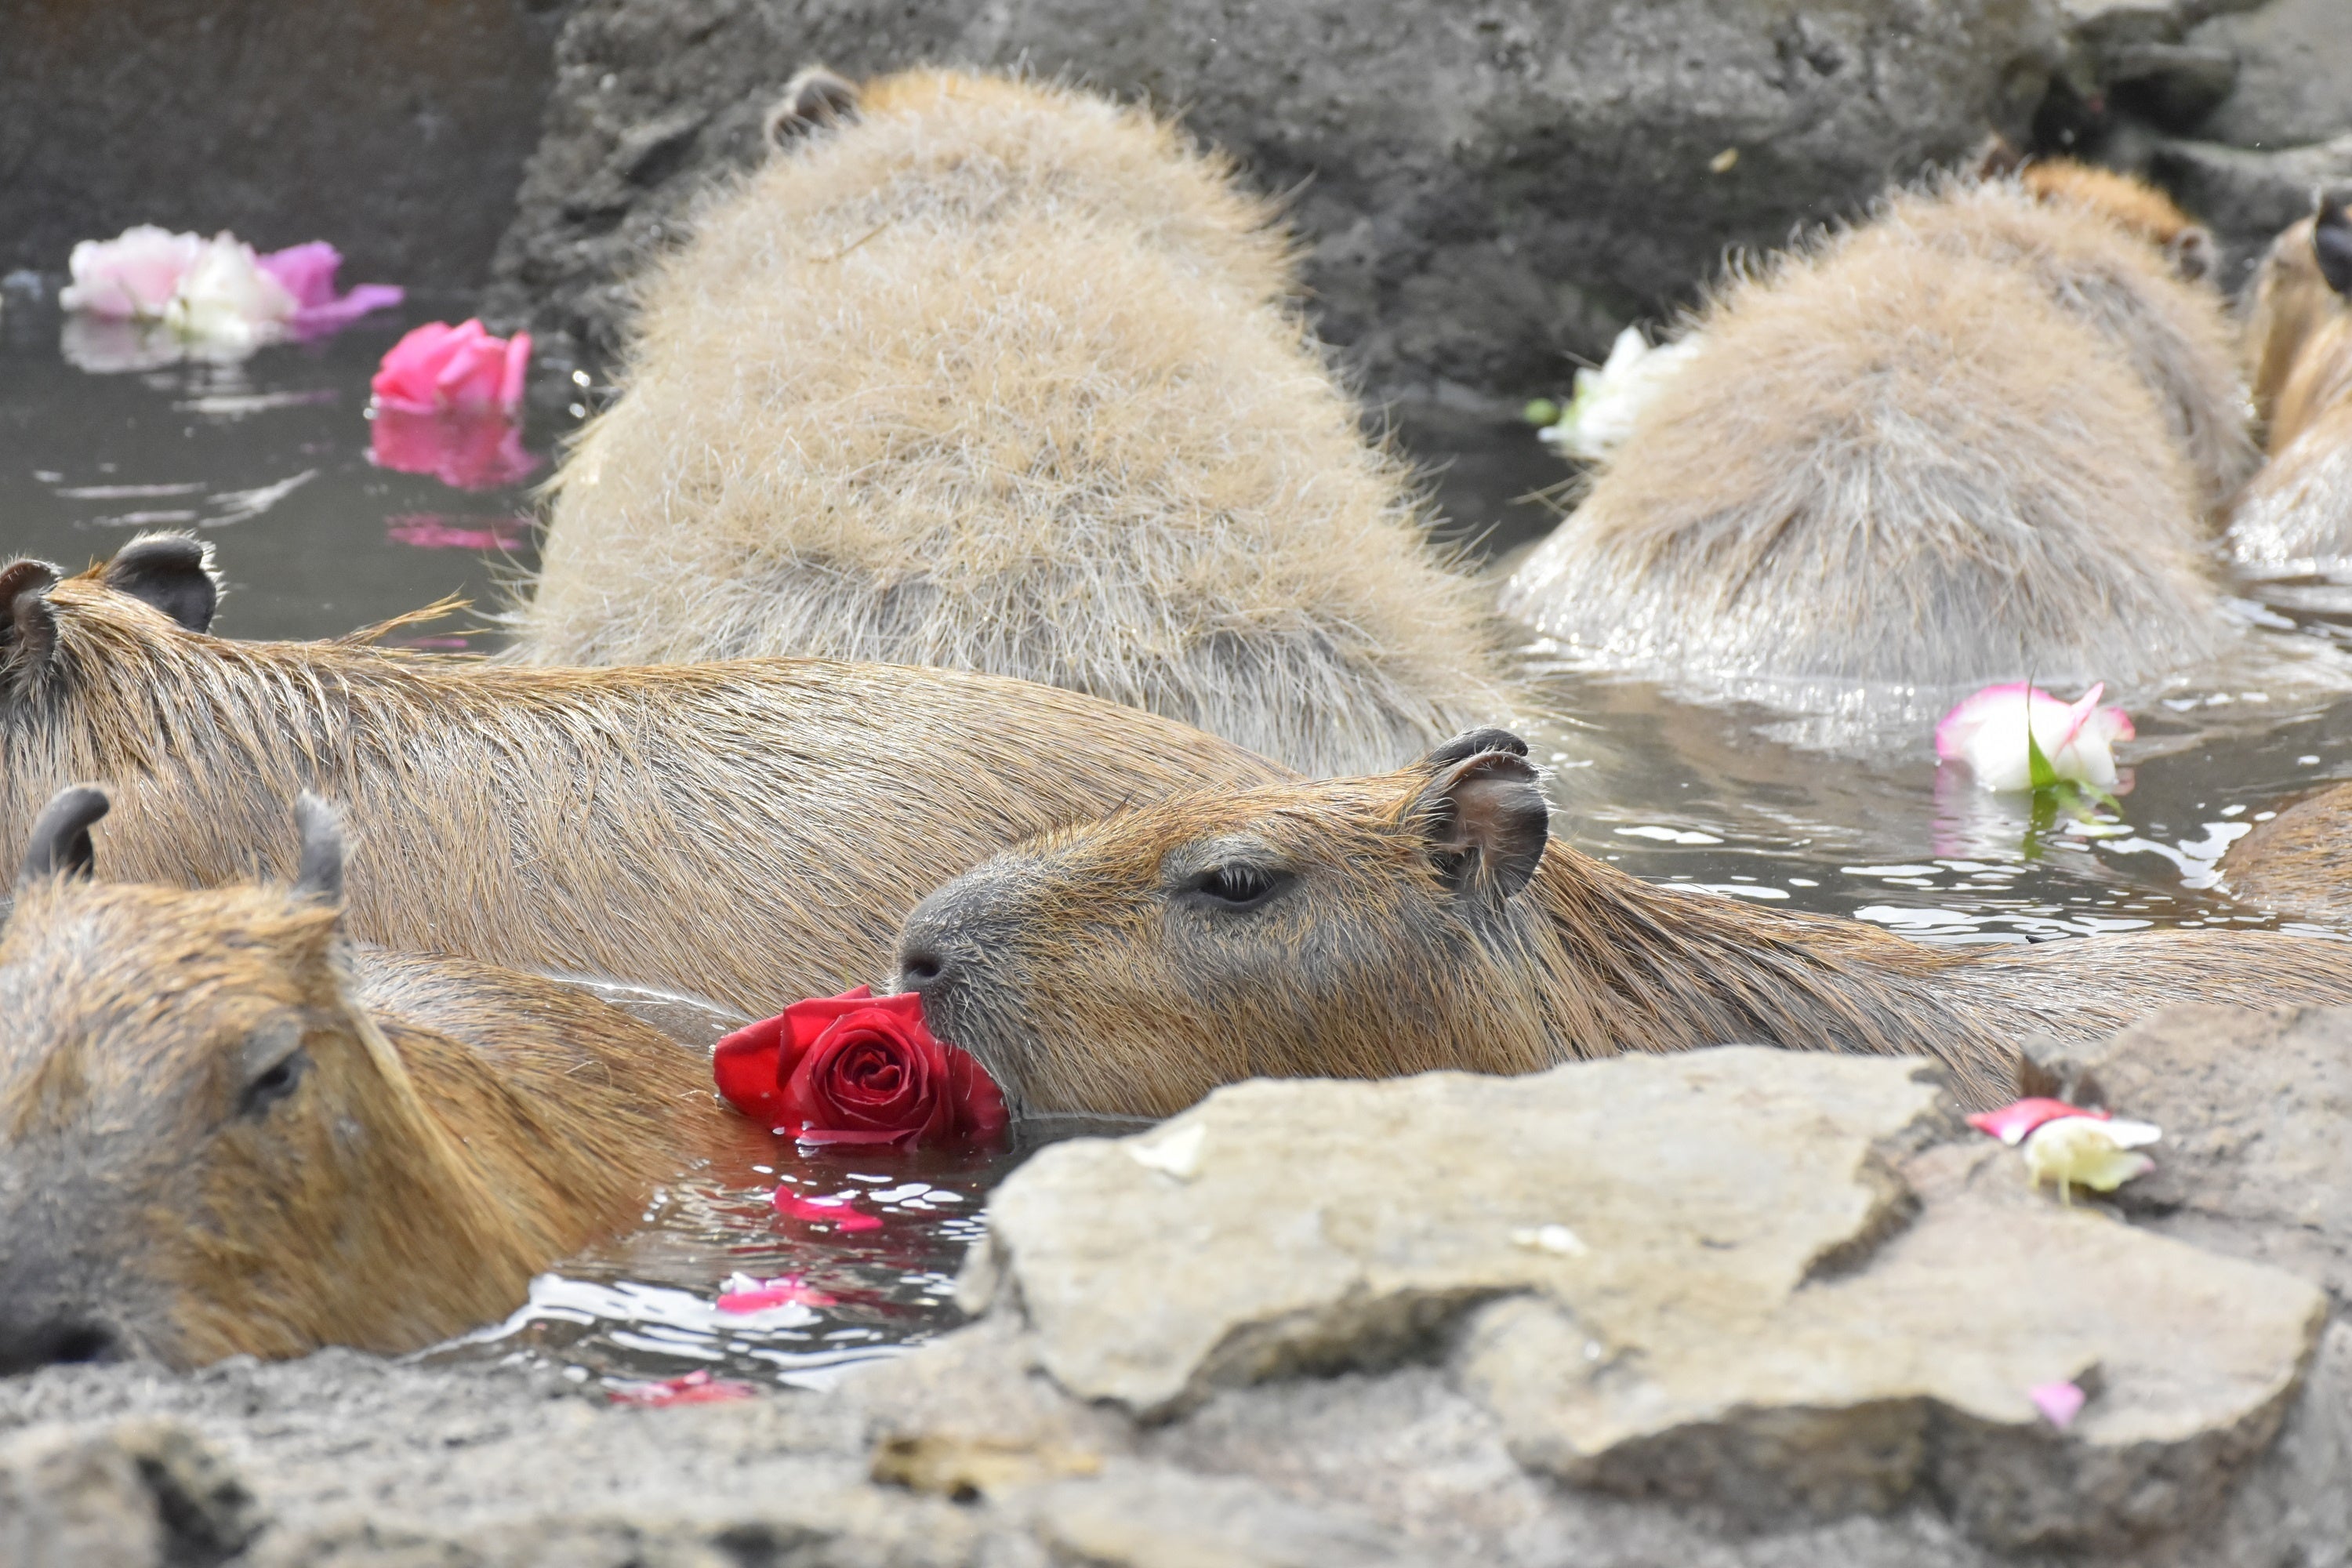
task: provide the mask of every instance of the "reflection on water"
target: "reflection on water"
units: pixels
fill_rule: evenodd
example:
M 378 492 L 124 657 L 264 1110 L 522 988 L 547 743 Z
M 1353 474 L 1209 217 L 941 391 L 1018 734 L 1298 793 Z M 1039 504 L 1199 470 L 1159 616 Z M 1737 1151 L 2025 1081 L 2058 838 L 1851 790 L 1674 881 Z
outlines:
M 1691 706 L 1643 683 L 1555 665 L 1540 679 L 1553 712 L 1518 718 L 1538 762 L 1550 762 L 1560 836 L 1636 875 L 1784 909 L 1852 915 L 1928 942 L 2016 942 L 2162 926 L 2270 926 L 2276 921 L 2231 901 L 2215 868 L 2228 845 L 2296 795 L 2352 773 L 2352 679 L 2336 645 L 2352 641 L 2352 587 L 2318 567 L 2246 584 L 2249 643 L 2232 667 L 2123 699 L 2139 728 L 2117 807 L 2076 816 L 1986 794 L 1934 766 L 1928 731 L 1943 694 L 1911 694 L 1918 713 L 1894 727 L 1846 724 L 1832 702 L 1820 724 L 1763 708 Z M 512 469 L 508 452 L 413 475 L 371 464 L 365 382 L 382 351 L 415 321 L 464 314 L 461 302 L 418 300 L 318 344 L 268 348 L 240 367 L 186 363 L 95 376 L 63 362 L 57 312 L 12 292 L 0 331 L 0 548 L 77 566 L 108 554 L 140 527 L 191 527 L 217 541 L 232 586 L 221 629 L 238 637 L 331 637 L 457 593 L 491 606 L 499 574 L 530 564 L 532 500 L 521 489 L 455 489 Z M 544 1357 L 621 1386 L 701 1368 L 742 1381 L 808 1384 L 953 1323 L 952 1282 L 988 1191 L 1041 1138 L 1085 1128 L 1030 1129 L 1030 1144 L 998 1155 L 803 1153 L 779 1142 L 673 1183 L 648 1207 L 645 1229 L 549 1274 L 509 1321 L 430 1353 L 435 1360 Z M 1560 474 L 1522 427 L 1404 426 L 1424 459 L 1452 461 L 1442 491 L 1463 535 L 1507 551 L 1538 531 L 1543 513 L 1513 499 Z M 524 447 L 542 457 L 583 410 L 562 381 L 544 385 Z M 779 1185 L 812 1198 L 848 1196 L 871 1229 L 791 1216 L 771 1200 Z M 735 1278 L 793 1281 L 775 1304 L 745 1314 L 717 1303 Z M 419 647 L 487 647 L 493 638 L 456 623 L 405 633 Z

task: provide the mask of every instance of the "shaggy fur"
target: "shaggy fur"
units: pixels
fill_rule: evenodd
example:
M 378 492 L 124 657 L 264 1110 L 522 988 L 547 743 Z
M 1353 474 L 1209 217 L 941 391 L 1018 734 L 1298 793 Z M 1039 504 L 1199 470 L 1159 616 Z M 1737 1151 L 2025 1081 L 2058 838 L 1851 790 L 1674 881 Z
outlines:
M 102 832 L 109 865 L 125 876 L 201 887 L 241 879 L 280 842 L 289 805 L 304 787 L 339 804 L 355 837 L 348 921 L 354 936 L 402 951 L 446 952 L 530 971 L 598 975 L 712 999 L 750 1016 L 885 974 L 898 919 L 926 889 L 998 848 L 1041 830 L 1209 780 L 1240 786 L 1292 775 L 1228 743 L 1141 712 L 1018 680 L 899 667 L 776 659 L 653 669 L 537 670 L 339 643 L 246 643 L 213 638 L 109 584 L 132 557 L 147 564 L 123 581 L 164 597 L 154 553 L 194 544 L 170 539 L 133 544 L 111 565 L 61 582 L 37 562 L 0 571 L 0 840 L 23 834 L 42 804 L 68 783 L 98 782 L 116 799 Z
M 1392 766 L 1475 717 L 1494 718 L 1504 695 L 1476 589 L 1427 542 L 1409 472 L 1360 435 L 1359 416 L 1291 309 L 1293 262 L 1269 203 L 1242 193 L 1226 161 L 1192 152 L 1173 124 L 1068 89 L 924 70 L 868 84 L 849 124 L 810 128 L 701 219 L 695 239 L 651 280 L 619 402 L 594 421 L 562 466 L 536 592 L 514 615 L 526 662 L 604 665 L 783 654 L 920 664 L 1023 677 L 1152 710 L 1317 773 Z
M 2316 254 L 2316 219 L 2307 218 L 2282 232 L 2257 274 L 2245 332 L 2256 410 L 2265 424 L 2269 461 L 2247 487 L 2232 512 L 2230 539 L 2232 553 L 2242 563 L 2270 564 L 2311 561 L 2340 564 L 2352 558 L 2352 301 L 2323 275 Z M 2352 259 L 2352 227 L 2338 206 L 2331 217 Z
M 1977 252 L 2014 248 L 1986 223 L 1961 218 L 1969 205 L 2005 214 L 2022 236 L 2049 216 L 2006 185 L 1897 199 L 1877 220 L 1735 280 L 1707 308 L 1699 353 L 1657 396 L 1579 508 L 1531 555 L 1504 589 L 1504 610 L 1613 665 L 1679 680 L 1803 679 L 1953 688 L 2032 674 L 2044 683 L 2133 682 L 2213 656 L 2228 636 L 2207 561 L 2198 481 L 2149 387 L 2099 328 L 2058 304 L 2035 269 Z
M 2228 850 L 2222 864 L 2225 889 L 2233 896 L 2254 906 L 2290 916 L 2352 929 L 2352 784 L 2342 784 L 2303 799 L 2256 827 Z
M 1515 1074 L 1569 1059 L 1734 1043 L 1936 1057 L 1950 1068 L 1963 1100 L 1995 1104 L 2013 1093 L 2013 1042 L 2031 1031 L 2090 1040 L 2174 999 L 2270 1005 L 2352 1000 L 2352 946 L 2266 933 L 2169 933 L 2089 939 L 2002 950 L 1929 948 L 1853 921 L 1769 911 L 1731 899 L 1645 885 L 1545 837 L 1543 798 L 1513 739 L 1490 731 L 1391 776 L 1174 797 L 1019 846 L 938 891 L 911 916 L 901 943 L 902 984 L 920 989 L 934 1029 L 976 1055 L 1030 1109 L 1169 1114 L 1223 1083 L 1255 1075 L 1373 1076 L 1443 1068 Z M 1271 889 L 1246 909 L 1221 901 L 1214 889 L 1234 879 Z
M 0 1360 L 31 1361 L 59 1352 L 146 1355 L 185 1368 L 237 1353 L 285 1358 L 337 1343 L 388 1353 L 410 1351 L 502 1315 L 521 1300 L 533 1273 L 635 1217 L 648 1192 L 730 1132 L 698 1056 L 612 1008 L 551 981 L 457 961 L 399 957 L 344 942 L 334 906 L 297 889 L 246 884 L 199 892 L 47 876 L 26 883 L 0 943 Z M 272 1070 L 291 1076 L 280 1093 L 265 1092 Z
M 2016 182 L 1953 183 L 1931 193 L 1902 195 L 1891 201 L 1885 219 L 1922 244 L 2015 268 L 2035 280 L 2054 305 L 2102 334 L 2155 395 L 2172 435 L 2197 478 L 2202 505 L 2218 513 L 2256 466 L 2258 452 L 2248 427 L 2248 401 L 2223 297 L 2204 279 L 2213 260 L 2210 238 L 2162 194 L 2137 180 L 2064 161 L 2028 165 Z

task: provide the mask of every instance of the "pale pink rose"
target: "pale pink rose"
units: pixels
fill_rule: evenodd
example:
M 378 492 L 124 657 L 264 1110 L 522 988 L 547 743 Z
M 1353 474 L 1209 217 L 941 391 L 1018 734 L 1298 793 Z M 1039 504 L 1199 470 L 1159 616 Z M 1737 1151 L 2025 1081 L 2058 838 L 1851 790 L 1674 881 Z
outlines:
M 512 414 L 520 407 L 530 352 L 530 334 L 518 332 L 510 342 L 488 333 L 478 320 L 471 319 L 455 327 L 436 321 L 412 330 L 386 353 L 371 384 L 376 404 L 383 409 L 421 414 L 445 410 Z
M 2022 682 L 1986 688 L 1958 703 L 1938 722 L 1935 745 L 1940 761 L 1965 761 L 1979 785 L 1990 791 L 2023 791 L 2032 787 L 2027 730 L 2058 777 L 2111 790 L 2118 781 L 2112 744 L 2134 737 L 2133 722 L 2122 708 L 2095 706 L 2105 686 L 2095 683 L 2081 699 L 2070 704 Z
M 2050 1180 L 2057 1181 L 2062 1203 L 2071 1204 L 2072 1188 L 2082 1185 L 2105 1194 L 2154 1168 L 2154 1159 L 2137 1151 L 2161 1139 L 2160 1128 L 2151 1123 L 2085 1115 L 2057 1117 L 2036 1127 L 2024 1140 L 2022 1150 L 2031 1180 L 2036 1187 Z
M 2063 1429 L 2069 1426 L 2086 1401 L 2087 1395 L 2081 1387 L 2070 1381 L 2032 1385 L 2027 1391 L 2029 1399 L 2053 1427 Z
M 129 227 L 116 240 L 79 242 L 68 257 L 72 281 L 59 295 L 65 310 L 103 317 L 152 319 L 162 317 L 206 244 L 195 234 L 175 234 L 151 224 Z
M 327 241 L 314 241 L 259 256 L 258 265 L 286 289 L 297 303 L 291 324 L 298 333 L 307 335 L 334 330 L 374 310 L 399 305 L 405 294 L 397 285 L 362 284 L 340 296 L 335 291 L 335 279 L 342 259 L 338 250 Z
M 253 247 L 225 231 L 203 246 L 165 310 L 165 321 L 186 338 L 234 347 L 248 348 L 277 338 L 297 312 L 298 301 L 286 287 L 261 268 Z

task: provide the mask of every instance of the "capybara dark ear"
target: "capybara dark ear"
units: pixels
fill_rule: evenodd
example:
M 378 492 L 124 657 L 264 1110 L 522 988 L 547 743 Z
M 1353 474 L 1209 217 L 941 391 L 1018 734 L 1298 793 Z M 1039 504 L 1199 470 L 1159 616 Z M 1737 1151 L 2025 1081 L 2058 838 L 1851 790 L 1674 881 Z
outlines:
M 2187 281 L 2200 281 L 2212 276 L 2219 266 L 2219 252 L 2210 231 L 2200 226 L 2190 225 L 2174 236 L 2164 247 L 2168 260 L 2177 276 Z
M 11 689 L 19 690 L 47 670 L 55 651 L 58 636 L 57 613 L 47 595 L 61 577 L 56 566 L 28 559 L 17 561 L 0 570 L 0 674 Z
M 855 120 L 861 98 L 857 87 L 824 67 L 811 67 L 796 74 L 787 85 L 782 97 L 767 110 L 762 132 L 770 145 L 784 147 L 816 129 Z
M 1414 815 L 1426 841 L 1427 851 L 1443 881 L 1455 893 L 1482 895 L 1498 903 L 1517 894 L 1535 874 L 1548 841 L 1549 809 L 1534 768 L 1517 752 L 1499 748 L 1482 750 L 1440 773 L 1416 799 Z
M 2343 200 L 2331 201 L 2323 194 L 2317 200 L 2313 236 L 2313 246 L 2318 268 L 2331 289 L 2352 299 L 2352 216 L 2348 216 Z
M 1513 732 L 1496 727 L 1485 727 L 1465 731 L 1428 752 L 1418 765 L 1423 769 L 1433 772 L 1482 752 L 1501 752 L 1525 757 L 1528 752 L 1528 743 Z
M 190 535 L 152 533 L 134 540 L 117 553 L 101 573 L 102 581 L 110 588 L 142 600 L 164 613 L 187 630 L 202 633 L 210 629 L 220 598 L 220 585 L 209 544 Z
M 91 786 L 74 786 L 58 793 L 38 816 L 32 829 L 19 876 L 20 882 L 58 875 L 89 878 L 94 870 L 94 851 L 89 827 L 108 814 L 111 804 L 103 790 Z
M 300 852 L 294 890 L 299 895 L 327 904 L 341 904 L 344 890 L 345 842 L 340 814 L 324 800 L 306 789 L 298 799 L 296 813 L 300 837 Z

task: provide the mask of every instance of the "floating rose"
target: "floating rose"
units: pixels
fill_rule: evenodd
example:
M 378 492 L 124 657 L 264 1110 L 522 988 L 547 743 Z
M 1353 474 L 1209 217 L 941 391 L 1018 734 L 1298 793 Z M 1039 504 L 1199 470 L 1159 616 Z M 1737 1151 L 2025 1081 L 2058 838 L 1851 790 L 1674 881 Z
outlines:
M 985 1070 L 970 1054 L 935 1039 L 924 1023 L 919 996 L 911 993 L 878 998 L 861 987 L 838 996 L 796 1003 L 782 1014 L 725 1037 L 714 1049 L 714 1073 L 720 1094 L 738 1110 L 805 1142 L 833 1144 L 960 1144 L 992 1141 L 1007 1125 L 1003 1096 Z
M 831 1223 L 841 1233 L 860 1232 L 882 1228 L 880 1217 L 857 1210 L 849 1197 L 813 1198 L 803 1196 L 784 1186 L 778 1186 L 771 1201 L 777 1211 L 790 1217 L 809 1222 Z
M 225 233 L 204 245 L 163 312 L 164 324 L 184 338 L 247 351 L 282 336 L 299 307 L 293 294 L 262 266 L 253 247 Z
M 2103 1110 L 2085 1110 L 2052 1098 L 2021 1100 L 1995 1111 L 1969 1116 L 1969 1124 L 2021 1150 L 2031 1180 L 2037 1188 L 2050 1179 L 2057 1181 L 2062 1203 L 2071 1204 L 2071 1189 L 2079 1184 L 2105 1194 L 2154 1167 L 2153 1158 L 2135 1151 L 2160 1141 L 2160 1129 L 2151 1123 L 2115 1119 Z
M 835 1297 L 807 1286 L 803 1277 L 796 1275 L 761 1280 L 739 1273 L 730 1278 L 716 1302 L 719 1311 L 732 1314 L 751 1314 L 787 1305 L 823 1307 L 836 1304 Z
M 521 405 L 531 350 L 530 335 L 520 331 L 509 341 L 488 333 L 477 318 L 454 326 L 434 321 L 410 331 L 385 353 L 370 384 L 377 409 L 423 415 L 451 413 L 515 415 Z
M 614 1402 L 651 1407 L 729 1402 L 754 1397 L 758 1391 L 748 1384 L 714 1378 L 708 1370 L 698 1370 L 681 1376 L 614 1390 L 610 1396 Z
M 2111 791 L 2118 780 L 2111 748 L 2116 742 L 2134 738 L 2131 718 L 2121 708 L 2095 706 L 2105 686 L 2096 683 L 2076 702 L 2069 704 L 2024 682 L 1986 688 L 1957 704 L 1937 726 L 1935 743 L 1939 761 L 1964 761 L 1980 787 L 1995 791 L 2025 791 L 2067 780 Z
M 1528 405 L 1528 418 L 1540 425 L 1539 438 L 1578 458 L 1594 462 L 1610 457 L 1630 436 L 1636 421 L 1699 349 L 1700 340 L 1696 333 L 1673 342 L 1652 346 L 1640 326 L 1628 326 L 1616 338 L 1607 360 L 1599 369 L 1580 369 L 1575 374 L 1573 396 L 1565 411 L 1548 402 Z
M 402 303 L 405 292 L 396 285 L 362 284 L 341 295 L 335 292 L 335 279 L 343 259 L 338 250 L 327 241 L 314 241 L 260 256 L 257 264 L 286 289 L 296 304 L 289 324 L 297 335 L 309 336 L 333 331 L 366 313 Z
M 207 242 L 194 234 L 176 234 L 150 224 L 127 228 L 116 240 L 85 240 L 75 245 L 68 261 L 73 280 L 59 295 L 64 310 L 105 318 L 161 320 Z

